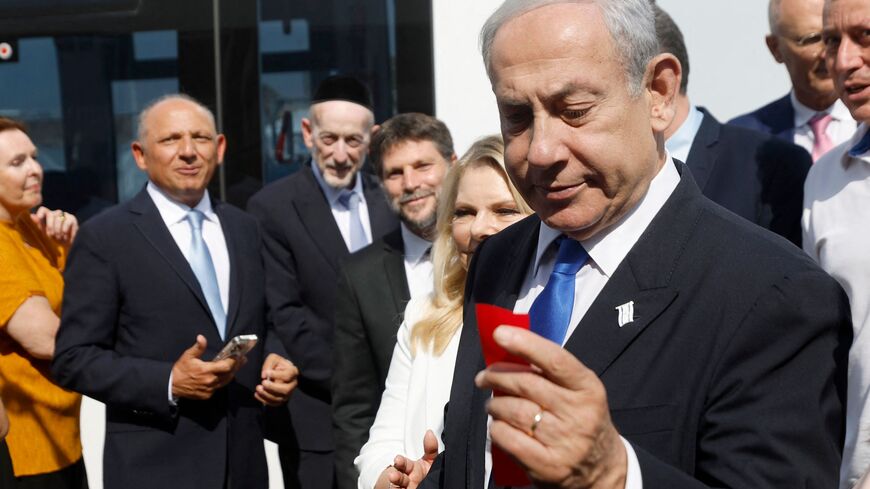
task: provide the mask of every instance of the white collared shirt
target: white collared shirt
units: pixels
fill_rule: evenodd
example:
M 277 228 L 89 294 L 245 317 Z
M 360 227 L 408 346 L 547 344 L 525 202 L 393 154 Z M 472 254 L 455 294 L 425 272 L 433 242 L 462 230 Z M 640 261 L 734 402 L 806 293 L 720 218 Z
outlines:
M 318 183 L 331 209 L 333 216 L 346 245 L 348 250 L 351 250 L 350 221 L 350 211 L 342 205 L 339 201 L 343 189 L 337 189 L 327 184 L 324 179 L 316 162 L 311 160 L 311 168 Z M 350 190 L 358 195 L 360 199 L 359 206 L 359 214 L 367 240 L 365 244 L 367 245 L 372 243 L 372 235 L 367 204 L 363 187 L 361 175 L 357 172 L 354 185 Z
M 406 277 L 410 294 L 410 298 L 425 297 L 432 293 L 434 287 L 433 280 L 433 271 L 430 251 L 432 243 L 418 236 L 409 230 L 405 224 L 401 223 L 400 228 L 404 246 L 404 254 L 403 258 Z
M 589 260 L 575 275 L 575 294 L 571 318 L 563 343 L 567 342 L 583 317 L 613 274 L 679 184 L 680 176 L 670 154 L 666 153 L 666 163 L 651 182 L 647 192 L 637 205 L 618 222 L 606 230 L 581 243 L 589 255 Z M 541 222 L 535 257 L 526 273 L 514 310 L 517 314 L 527 314 L 533 302 L 543 290 L 555 265 L 556 252 L 550 245 L 562 233 Z M 628 467 L 625 489 L 641 489 L 643 485 L 638 459 L 630 443 L 622 439 L 627 453 Z M 491 458 L 489 434 L 487 429 L 485 468 L 486 472 L 484 480 L 488 483 L 491 470 Z
M 870 468 L 870 369 L 870 151 L 852 157 L 848 153 L 861 139 L 868 130 L 867 123 L 860 125 L 853 138 L 829 151 L 810 170 L 804 186 L 804 211 L 802 221 L 804 250 L 843 287 L 849 298 L 853 327 L 853 342 L 849 354 L 847 391 L 846 432 L 841 473 L 841 488 L 851 488 L 857 479 Z
M 665 145 L 667 150 L 673 158 L 683 162 L 686 162 L 696 135 L 703 121 L 704 114 L 693 105 L 690 105 L 687 118 L 673 135 L 665 141 Z
M 227 246 L 219 218 L 212 207 L 207 189 L 205 194 L 198 204 L 193 208 L 202 212 L 205 217 L 203 221 L 202 230 L 203 239 L 207 246 L 213 262 L 217 278 L 223 308 L 227 313 L 229 302 L 229 282 L 230 266 Z M 148 193 L 157 208 L 160 215 L 182 254 L 189 260 L 189 251 L 191 239 L 191 232 L 190 225 L 187 219 L 187 213 L 192 208 L 173 200 L 150 180 L 146 187 Z
M 843 103 L 838 98 L 833 105 L 824 111 L 832 116 L 832 120 L 825 131 L 835 146 L 849 140 L 855 132 L 857 124 Z M 790 98 L 794 111 L 794 143 L 806 149 L 808 153 L 812 154 L 815 137 L 808 122 L 819 113 L 798 101 L 792 89 L 790 93 Z

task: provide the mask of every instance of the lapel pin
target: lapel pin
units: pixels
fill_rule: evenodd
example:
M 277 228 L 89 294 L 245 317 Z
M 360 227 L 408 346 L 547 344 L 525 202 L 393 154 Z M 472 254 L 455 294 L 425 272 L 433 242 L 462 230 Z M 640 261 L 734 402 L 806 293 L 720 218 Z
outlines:
M 633 300 L 623 304 L 616 307 L 618 314 L 618 324 L 620 328 L 634 321 L 634 304 Z

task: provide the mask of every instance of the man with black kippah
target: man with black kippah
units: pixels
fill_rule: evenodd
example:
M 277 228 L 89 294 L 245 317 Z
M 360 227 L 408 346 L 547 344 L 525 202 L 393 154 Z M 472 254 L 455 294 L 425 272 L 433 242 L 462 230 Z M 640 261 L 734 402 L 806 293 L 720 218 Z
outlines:
M 304 141 L 312 156 L 311 163 L 294 174 L 268 185 L 250 200 L 248 210 L 260 220 L 264 236 L 263 256 L 266 272 L 266 290 L 272 322 L 290 357 L 300 370 L 299 388 L 289 406 L 290 420 L 274 420 L 277 429 L 272 434 L 279 444 L 285 487 L 333 488 L 334 444 L 332 433 L 330 380 L 333 368 L 333 329 L 337 275 L 344 257 L 397 228 L 398 222 L 375 178 L 360 169 L 365 160 L 372 131 L 375 127 L 369 89 L 354 77 L 333 75 L 318 85 L 310 110 L 310 118 L 301 121 Z

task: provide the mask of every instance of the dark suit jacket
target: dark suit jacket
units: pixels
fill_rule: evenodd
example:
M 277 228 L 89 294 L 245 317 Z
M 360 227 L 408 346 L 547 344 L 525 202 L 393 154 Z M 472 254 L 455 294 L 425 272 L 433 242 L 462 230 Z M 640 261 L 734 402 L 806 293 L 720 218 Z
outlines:
M 686 161 L 695 180 L 705 196 L 729 210 L 788 239 L 801 247 L 801 227 L 800 222 L 803 209 L 803 184 L 812 162 L 810 155 L 802 148 L 765 134 L 743 128 L 720 124 L 709 112 L 701 108 L 704 115 L 703 121 L 696 135 Z
M 404 310 L 410 296 L 404 265 L 404 245 L 400 229 L 396 229 L 380 240 L 352 255 L 345 263 L 339 278 L 336 311 L 335 348 L 335 369 L 333 377 L 332 404 L 336 446 L 336 472 L 339 489 L 356 489 L 358 476 L 353 461 L 368 438 L 369 430 L 376 416 L 396 341 L 396 335 L 403 319 Z
M 293 432 L 274 433 L 277 442 L 296 443 L 303 450 L 326 451 L 334 450 L 330 401 L 330 392 L 333 367 L 333 328 L 335 313 L 338 272 L 342 261 L 350 255 L 329 206 L 310 168 L 305 167 L 296 173 L 268 185 L 249 200 L 248 209 L 261 223 L 264 236 L 264 257 L 266 276 L 266 291 L 271 320 L 291 359 L 300 369 L 299 387 L 288 403 Z M 372 236 L 374 241 L 398 226 L 398 219 L 390 208 L 376 179 L 365 172 L 360 172 L 369 214 Z
M 564 347 L 598 375 L 606 388 L 612 421 L 637 452 L 645 488 L 831 488 L 837 485 L 844 430 L 845 380 L 851 330 L 847 298 L 839 286 L 801 251 L 784 240 L 734 216 L 701 196 L 689 173 L 683 170 L 679 185 L 602 290 Z M 474 258 L 467 283 L 463 328 L 445 426 L 446 449 L 433 466 L 423 487 L 483 489 L 486 418 L 484 404 L 491 392 L 474 388 L 473 376 L 484 367 L 474 307 L 479 302 L 513 309 L 536 246 L 540 219 L 533 216 L 486 240 Z M 617 306 L 634 300 L 634 321 L 619 328 Z
M 794 141 L 794 108 L 791 102 L 790 94 L 786 94 L 785 96 L 749 113 L 741 115 L 729 121 L 728 124 L 740 126 L 766 133 L 784 139 L 790 143 Z
M 230 262 L 230 286 L 226 337 L 255 333 L 261 340 L 248 356 L 249 362 L 235 375 L 235 380 L 205 401 L 180 399 L 176 410 L 169 406 L 168 383 L 173 364 L 201 333 L 209 343 L 203 358 L 212 359 L 223 345 L 198 282 L 145 189 L 127 203 L 116 206 L 84 223 L 73 245 L 65 275 L 65 292 L 52 372 L 60 385 L 106 403 L 106 435 L 104 453 L 104 480 L 107 488 L 199 487 L 221 488 L 227 472 L 237 487 L 267 488 L 268 481 L 261 426 L 262 407 L 254 397 L 254 388 L 259 384 L 262 359 L 267 348 L 266 311 L 260 233 L 255 220 L 229 204 L 214 203 L 227 244 Z

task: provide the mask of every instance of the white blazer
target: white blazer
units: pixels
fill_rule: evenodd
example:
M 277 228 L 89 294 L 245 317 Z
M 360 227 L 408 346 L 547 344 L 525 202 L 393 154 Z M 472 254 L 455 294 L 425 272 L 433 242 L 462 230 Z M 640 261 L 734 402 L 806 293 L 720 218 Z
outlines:
M 357 485 L 361 489 L 372 489 L 383 470 L 392 463 L 396 455 L 402 455 L 415 460 L 423 456 L 423 439 L 427 430 L 431 429 L 438 439 L 440 452 L 444 446 L 440 438 L 444 424 L 444 407 L 449 399 L 461 328 L 457 329 L 444 352 L 436 356 L 418 345 L 415 356 L 411 356 L 410 337 L 411 329 L 420 318 L 430 300 L 428 296 L 410 300 L 405 309 L 404 321 L 400 327 L 379 409 L 369 435 L 369 439 L 354 462 L 360 474 Z

